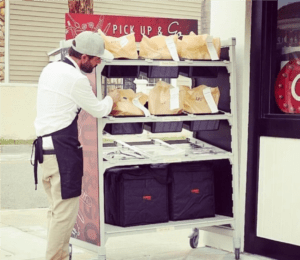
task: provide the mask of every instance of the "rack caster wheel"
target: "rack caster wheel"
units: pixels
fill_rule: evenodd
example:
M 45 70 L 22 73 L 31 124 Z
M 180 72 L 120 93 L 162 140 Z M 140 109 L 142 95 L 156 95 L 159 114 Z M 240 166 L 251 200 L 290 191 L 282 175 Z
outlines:
M 235 259 L 238 260 L 240 259 L 240 250 L 241 249 L 237 248 L 235 250 Z
M 199 231 L 196 227 L 193 231 L 192 235 L 189 236 L 190 240 L 190 244 L 191 248 L 195 249 L 196 248 L 197 248 L 199 240 Z

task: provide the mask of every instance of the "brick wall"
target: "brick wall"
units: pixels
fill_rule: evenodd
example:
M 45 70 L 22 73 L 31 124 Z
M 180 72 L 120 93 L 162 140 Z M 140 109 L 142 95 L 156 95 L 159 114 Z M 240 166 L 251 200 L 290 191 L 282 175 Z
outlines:
M 4 81 L 4 57 L 5 53 L 4 49 L 5 43 L 5 0 L 0 0 L 0 82 Z

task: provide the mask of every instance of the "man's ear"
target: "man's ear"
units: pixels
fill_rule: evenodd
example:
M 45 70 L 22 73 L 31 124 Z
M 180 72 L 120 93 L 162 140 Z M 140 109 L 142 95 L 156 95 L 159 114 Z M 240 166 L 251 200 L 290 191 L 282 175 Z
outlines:
M 89 59 L 88 55 L 84 54 L 81 56 L 81 61 L 82 63 L 86 63 Z

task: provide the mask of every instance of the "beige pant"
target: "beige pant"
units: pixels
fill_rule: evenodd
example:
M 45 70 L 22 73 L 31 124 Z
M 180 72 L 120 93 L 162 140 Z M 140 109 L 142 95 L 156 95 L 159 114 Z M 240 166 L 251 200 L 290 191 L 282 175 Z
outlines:
M 44 161 L 41 165 L 43 172 L 43 185 L 47 195 L 50 205 L 48 213 L 48 228 L 47 243 L 46 260 L 65 260 L 69 259 L 69 242 L 73 227 L 76 221 L 77 216 L 79 207 L 79 197 L 63 200 L 61 197 L 61 190 L 60 177 L 56 155 L 44 155 Z

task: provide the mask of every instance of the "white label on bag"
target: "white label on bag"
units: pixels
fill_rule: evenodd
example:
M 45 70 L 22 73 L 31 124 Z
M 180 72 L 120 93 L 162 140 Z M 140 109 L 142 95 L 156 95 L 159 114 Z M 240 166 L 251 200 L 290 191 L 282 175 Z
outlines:
M 139 101 L 139 98 L 141 97 L 137 97 L 132 100 L 133 105 L 134 105 L 138 108 L 142 110 L 145 116 L 145 117 L 149 117 L 151 115 L 149 110 L 144 107 Z
M 174 61 L 180 61 L 179 57 L 178 56 L 177 49 L 173 39 L 173 36 L 168 37 L 166 39 L 166 43 L 170 53 Z
M 216 50 L 213 44 L 213 36 L 207 36 L 206 41 L 209 54 L 210 54 L 211 60 L 219 60 L 219 58 Z
M 170 88 L 170 110 L 177 109 L 179 108 L 179 88 L 177 87 L 172 87 L 174 88 Z
M 129 42 L 126 36 L 124 36 L 120 38 L 120 44 L 122 48 L 127 45 L 128 41 Z
M 207 102 L 210 109 L 212 113 L 217 113 L 218 111 L 217 105 L 216 104 L 211 93 L 211 89 L 212 88 L 208 87 L 204 89 L 203 92 L 206 102 Z

